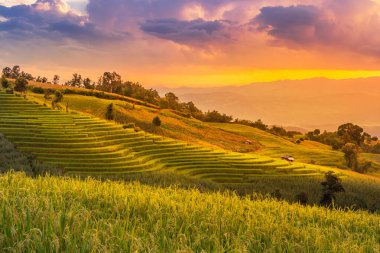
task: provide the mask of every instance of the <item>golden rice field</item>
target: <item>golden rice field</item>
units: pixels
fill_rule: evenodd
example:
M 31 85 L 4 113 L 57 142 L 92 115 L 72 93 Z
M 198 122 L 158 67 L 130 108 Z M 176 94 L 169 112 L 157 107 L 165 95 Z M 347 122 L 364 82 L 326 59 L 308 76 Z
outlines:
M 201 193 L 196 190 L 183 190 L 175 187 L 163 188 L 142 185 L 137 183 L 102 182 L 90 179 L 84 181 L 71 178 L 46 177 L 30 178 L 21 173 L 8 173 L 0 176 L 0 252 L 7 252 L 359 252 L 380 252 L 380 216 L 361 211 L 357 212 L 327 209 L 318 207 L 305 207 L 295 204 L 259 198 L 252 200 L 248 197 L 242 198 L 232 194 L 223 193 Z

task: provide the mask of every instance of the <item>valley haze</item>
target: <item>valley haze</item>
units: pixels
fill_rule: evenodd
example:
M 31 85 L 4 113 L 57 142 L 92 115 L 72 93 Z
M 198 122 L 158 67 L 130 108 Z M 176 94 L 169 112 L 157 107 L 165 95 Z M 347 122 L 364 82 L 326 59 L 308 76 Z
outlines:
M 265 83 L 255 83 L 243 86 L 235 86 L 204 88 L 195 88 L 187 87 L 169 88 L 157 87 L 161 94 L 172 90 L 182 101 L 192 101 L 203 110 L 217 110 L 232 115 L 236 118 L 253 120 L 262 119 L 265 124 L 295 127 L 311 130 L 318 128 L 329 131 L 334 130 L 343 123 L 352 122 L 361 126 L 368 132 L 374 135 L 380 135 L 380 77 L 338 80 L 319 78 L 300 80 L 287 80 Z

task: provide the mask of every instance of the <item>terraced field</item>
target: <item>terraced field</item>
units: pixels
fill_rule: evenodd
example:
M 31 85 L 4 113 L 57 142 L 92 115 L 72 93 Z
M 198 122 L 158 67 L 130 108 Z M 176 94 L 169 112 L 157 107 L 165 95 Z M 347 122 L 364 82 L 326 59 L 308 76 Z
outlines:
M 202 147 L 171 139 L 141 132 L 136 132 L 132 129 L 125 129 L 120 125 L 81 114 L 56 111 L 17 96 L 0 92 L 0 133 L 15 144 L 19 150 L 33 154 L 39 160 L 63 169 L 69 174 L 93 175 L 98 174 L 119 174 L 161 170 L 170 170 L 200 178 L 203 178 L 222 183 L 235 183 L 248 182 L 252 177 L 273 175 L 280 176 L 311 176 L 320 174 L 319 167 L 311 165 L 297 164 L 291 164 L 281 160 L 258 155 L 236 153 Z

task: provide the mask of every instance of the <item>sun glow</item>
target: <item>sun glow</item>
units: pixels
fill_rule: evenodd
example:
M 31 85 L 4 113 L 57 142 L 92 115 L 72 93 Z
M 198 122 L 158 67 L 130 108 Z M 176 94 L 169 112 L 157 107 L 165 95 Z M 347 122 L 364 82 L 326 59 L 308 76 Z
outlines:
M 188 74 L 166 75 L 168 74 L 158 74 L 163 82 L 158 85 L 173 86 L 196 86 L 203 87 L 236 85 L 237 86 L 260 82 L 270 82 L 282 80 L 298 80 L 316 78 L 325 78 L 338 80 L 343 79 L 365 78 L 372 77 L 380 77 L 380 70 L 292 70 L 283 69 L 281 70 L 228 70 L 212 73 L 206 73 L 209 71 L 196 71 L 196 73 Z M 154 79 L 150 79 L 149 75 L 141 78 L 144 79 L 144 83 L 157 85 L 157 76 L 156 74 Z

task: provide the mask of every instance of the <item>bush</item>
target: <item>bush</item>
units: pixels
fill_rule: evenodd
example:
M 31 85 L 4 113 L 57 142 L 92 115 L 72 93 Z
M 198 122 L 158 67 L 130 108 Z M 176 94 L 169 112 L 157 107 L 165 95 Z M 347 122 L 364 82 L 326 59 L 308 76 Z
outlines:
M 161 126 L 162 123 L 160 118 L 157 116 L 155 117 L 154 117 L 152 122 L 153 124 L 154 125 L 158 127 Z
M 296 195 L 295 197 L 296 201 L 297 202 L 302 205 L 306 205 L 308 201 L 308 197 L 307 193 L 303 192 L 300 192 L 302 193 Z
M 4 77 L 2 77 L 1 80 L 1 84 L 4 89 L 10 88 L 9 87 L 9 81 Z
M 63 99 L 63 93 L 62 95 L 61 91 L 57 90 L 56 89 L 55 94 L 54 102 L 57 103 L 61 102 Z
M 34 93 L 39 94 L 44 94 L 44 92 L 45 92 L 43 88 L 39 87 L 34 87 L 30 90 Z
M 24 78 L 20 77 L 16 79 L 15 84 L 14 90 L 18 92 L 25 92 L 27 88 L 28 81 Z
M 105 116 L 107 120 L 114 120 L 115 116 L 114 107 L 113 103 L 112 103 L 108 105 L 107 108 Z
M 125 129 L 134 129 L 135 127 L 135 123 L 127 123 L 129 124 L 124 124 L 123 127 Z
M 345 190 L 342 185 L 340 180 L 337 175 L 333 174 L 335 173 L 331 171 L 328 171 L 325 176 L 325 180 L 321 184 L 323 187 L 323 193 L 322 197 L 320 201 L 320 204 L 324 206 L 330 206 L 335 200 L 336 199 L 335 194 L 341 192 L 345 192 Z

